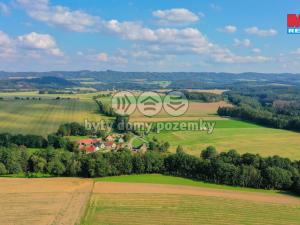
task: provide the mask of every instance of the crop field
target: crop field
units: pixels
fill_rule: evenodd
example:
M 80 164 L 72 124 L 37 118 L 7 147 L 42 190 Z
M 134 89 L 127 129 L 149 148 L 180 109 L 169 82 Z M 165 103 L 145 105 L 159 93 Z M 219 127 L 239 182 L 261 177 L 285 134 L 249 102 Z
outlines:
M 260 190 L 205 183 L 183 178 L 152 174 L 140 175 L 98 178 L 94 180 L 77 178 L 44 178 L 38 179 L 16 178 L 0 178 L 0 224 L 12 224 L 17 225 L 26 224 L 37 225 L 41 224 L 66 225 L 80 224 L 84 225 L 113 224 L 119 225 L 128 224 L 237 224 L 266 224 L 270 225 L 283 224 L 299 224 L 300 216 L 300 198 L 290 195 L 271 190 Z
M 35 134 L 46 135 L 56 131 L 61 124 L 68 122 L 75 122 L 84 123 L 85 118 L 91 121 L 99 121 L 103 116 L 99 114 L 97 106 L 91 99 L 72 99 L 56 100 L 52 99 L 32 100 L 18 100 L 10 99 L 0 101 L 0 132 L 6 132 L 28 134 Z
M 130 121 L 147 122 L 170 121 L 174 121 L 174 120 L 178 121 L 189 120 L 197 120 L 201 118 L 203 119 L 224 120 L 224 118 L 222 118 L 217 115 L 217 111 L 219 107 L 230 106 L 232 106 L 228 103 L 223 101 L 210 103 L 206 103 L 193 101 L 189 101 L 189 106 L 187 111 L 184 115 L 176 117 L 171 116 L 162 108 L 160 112 L 156 115 L 152 117 L 148 117 L 144 115 L 136 108 L 136 109 L 133 114 L 130 115 Z M 111 97 L 103 97 L 100 99 L 103 104 L 111 104 Z M 135 92 L 133 93 L 136 97 L 140 95 L 140 92 Z M 214 91 L 216 90 L 212 90 L 210 91 Z M 162 93 L 162 97 L 163 99 L 163 95 Z
M 257 153 L 263 156 L 277 155 L 299 160 L 300 158 L 300 134 L 298 133 L 284 130 L 268 128 L 236 120 L 216 120 L 215 128 L 212 134 L 209 134 L 205 131 L 163 131 L 160 133 L 151 134 L 148 138 L 150 139 L 154 136 L 160 140 L 167 141 L 171 144 L 171 151 L 175 151 L 178 145 L 182 145 L 185 151 L 190 154 L 198 156 L 202 150 L 211 145 L 216 147 L 218 151 L 227 151 L 231 149 L 235 149 L 240 153 L 245 153 L 247 152 L 257 154 Z
M 12 178 L 0 178 L 0 224 L 8 224 L 19 225 L 28 224 L 33 225 L 48 224 L 59 225 L 57 224 L 72 225 L 79 222 L 80 218 L 83 214 L 91 193 L 93 186 L 93 182 L 87 179 L 67 178 L 34 179 Z
M 298 224 L 300 217 L 300 199 L 292 196 L 276 193 L 244 192 L 238 188 L 231 190 L 212 188 L 191 185 L 187 186 L 190 181 L 186 179 L 162 176 L 158 175 L 139 175 L 137 176 L 124 176 L 120 178 L 100 178 L 95 184 L 92 196 L 84 217 L 81 222 L 82 225 L 105 224 L 178 224 L 266 224 L 270 225 L 283 224 Z M 154 184 L 156 180 L 159 183 L 167 183 L 171 181 L 173 185 L 159 184 Z M 142 182 L 148 179 L 153 182 Z M 126 181 L 131 181 L 131 183 L 126 183 Z
M 219 120 L 223 120 L 224 118 L 219 117 L 216 112 L 217 112 L 218 108 L 224 106 L 229 106 L 231 105 L 223 101 L 219 102 L 211 103 L 207 103 L 195 102 L 191 101 L 189 104 L 189 107 L 187 111 L 184 115 L 176 117 L 173 117 L 168 114 L 162 109 L 159 114 L 156 115 L 150 118 L 145 116 L 137 110 L 131 116 L 131 121 L 148 122 L 153 121 L 151 122 L 166 121 L 174 121 L 193 120 L 197 120 L 201 118 L 204 119 Z

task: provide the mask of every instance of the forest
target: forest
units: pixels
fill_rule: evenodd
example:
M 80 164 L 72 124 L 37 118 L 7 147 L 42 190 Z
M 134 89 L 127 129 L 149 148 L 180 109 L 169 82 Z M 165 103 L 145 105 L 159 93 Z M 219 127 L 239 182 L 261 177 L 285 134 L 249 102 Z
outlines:
M 296 87 L 276 87 L 278 88 L 270 87 L 249 88 L 240 88 L 225 93 L 224 97 L 235 106 L 233 107 L 220 107 L 217 113 L 221 116 L 228 116 L 248 121 L 269 127 L 298 131 L 300 131 L 300 89 Z

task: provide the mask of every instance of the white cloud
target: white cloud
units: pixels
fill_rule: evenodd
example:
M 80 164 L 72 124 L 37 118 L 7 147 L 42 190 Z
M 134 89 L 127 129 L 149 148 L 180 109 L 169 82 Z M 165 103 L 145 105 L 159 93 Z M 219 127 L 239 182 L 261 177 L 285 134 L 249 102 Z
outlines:
M 231 33 L 235 33 L 237 31 L 237 27 L 232 25 L 228 25 L 222 28 L 216 29 L 220 32 Z
M 261 53 L 261 49 L 257 48 L 253 48 L 252 51 L 254 53 L 258 53 L 256 54 Z
M 259 27 L 254 26 L 252 27 L 246 28 L 245 31 L 246 32 L 250 34 L 252 34 L 263 37 L 272 36 L 274 36 L 278 34 L 277 30 L 273 29 L 274 28 L 264 30 L 262 29 L 257 28 Z
M 250 47 L 251 45 L 251 41 L 249 39 L 245 39 L 241 40 L 236 38 L 234 40 L 234 46 L 241 47 Z
M 157 10 L 152 13 L 155 18 L 156 16 L 159 20 L 159 23 L 163 25 L 179 25 L 197 22 L 199 20 L 199 16 L 192 12 L 187 9 L 183 8 L 172 8 L 174 9 L 161 10 Z
M 53 37 L 47 34 L 41 34 L 33 32 L 26 35 L 20 36 L 18 38 L 18 43 L 22 48 L 26 48 L 32 50 L 40 50 L 45 52 L 51 55 L 58 56 L 62 56 L 63 54 L 59 48 L 58 48 L 56 43 Z
M 106 53 L 99 53 L 98 55 L 97 53 L 96 60 L 102 62 L 107 62 L 108 60 L 108 54 Z
M 159 57 L 159 56 L 186 55 L 195 55 L 203 58 L 203 60 L 209 60 L 217 62 L 228 63 L 238 62 L 243 63 L 256 61 L 261 62 L 269 59 L 260 56 L 237 56 L 228 49 L 220 46 L 210 41 L 200 30 L 193 28 L 185 28 L 181 29 L 167 28 L 152 29 L 144 26 L 140 23 L 136 22 L 128 21 L 121 22 L 117 20 L 101 20 L 100 17 L 90 15 L 80 10 L 72 10 L 66 7 L 60 6 L 50 5 L 48 0 L 17 0 L 20 4 L 32 18 L 50 25 L 61 27 L 77 32 L 99 32 L 114 35 L 124 39 L 142 43 L 146 51 L 152 56 Z M 56 46 L 55 40 L 50 36 L 42 36 L 32 33 L 28 36 L 24 36 L 19 38 L 23 45 L 32 48 L 38 49 L 53 55 L 61 55 L 61 51 Z M 197 21 L 199 17 L 185 9 L 173 9 L 169 10 L 159 10 L 153 13 L 159 18 L 176 23 Z M 103 62 L 121 62 L 125 63 L 127 61 L 126 57 L 110 56 L 104 54 L 100 55 L 99 54 L 92 59 L 97 59 Z M 239 45 L 250 46 L 250 42 L 244 40 L 238 42 Z M 233 31 L 235 26 L 227 27 L 227 31 Z
M 17 1 L 26 11 L 29 16 L 39 21 L 44 22 L 50 25 L 54 25 L 63 27 L 73 31 L 82 32 L 88 31 L 92 31 L 99 22 L 99 18 L 88 14 L 79 10 L 72 10 L 67 7 L 59 6 L 53 6 L 49 5 L 49 0 L 17 0 Z
M 0 46 L 7 46 L 11 44 L 11 40 L 7 34 L 2 31 L 0 31 Z
M 0 13 L 4 14 L 5 15 L 9 14 L 10 10 L 8 6 L 9 5 L 3 4 L 5 3 L 0 2 Z
M 7 34 L 2 31 L 0 31 L 0 58 L 9 59 L 15 56 L 16 50 L 14 44 L 14 40 L 11 39 Z

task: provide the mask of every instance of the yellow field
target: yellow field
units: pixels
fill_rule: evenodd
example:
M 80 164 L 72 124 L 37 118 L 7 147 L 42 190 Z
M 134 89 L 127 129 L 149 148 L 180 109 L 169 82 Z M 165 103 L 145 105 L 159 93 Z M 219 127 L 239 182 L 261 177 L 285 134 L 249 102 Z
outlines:
M 211 103 L 190 102 L 189 107 L 187 111 L 184 115 L 176 117 L 173 117 L 168 114 L 162 109 L 159 114 L 156 115 L 152 117 L 147 117 L 145 116 L 137 110 L 130 116 L 131 121 L 149 122 L 150 121 L 156 122 L 159 121 L 177 121 L 196 120 L 200 119 L 215 120 L 220 120 L 225 119 L 220 117 L 219 117 L 216 112 L 217 112 L 218 108 L 224 106 L 229 106 L 231 105 L 227 103 L 222 101 L 221 102 Z
M 48 179 L 44 178 L 40 179 L 0 178 L 0 224 L 13 225 L 42 225 L 51 224 L 56 225 L 60 224 L 69 225 L 73 225 L 81 220 L 80 218 L 84 211 L 90 196 L 91 191 L 93 187 L 93 181 L 87 179 L 67 178 L 52 178 Z

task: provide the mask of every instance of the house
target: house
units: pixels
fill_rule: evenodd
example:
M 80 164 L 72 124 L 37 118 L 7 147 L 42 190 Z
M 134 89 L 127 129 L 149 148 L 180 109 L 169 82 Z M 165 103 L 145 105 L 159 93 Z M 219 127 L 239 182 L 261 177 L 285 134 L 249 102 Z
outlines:
M 113 136 L 109 135 L 108 135 L 105 140 L 108 142 L 113 142 L 114 140 Z
M 125 142 L 123 138 L 120 137 L 117 142 L 120 143 L 124 143 Z
M 115 149 L 116 148 L 116 144 L 112 141 L 108 141 L 105 143 L 105 147 L 111 149 Z
M 99 150 L 99 147 L 98 146 L 100 142 L 98 141 L 100 140 L 94 139 L 82 139 L 84 140 L 80 140 L 75 143 L 77 144 L 79 149 L 87 152 L 88 153 L 94 152 Z
M 82 139 L 84 140 L 80 140 L 76 142 L 79 146 L 79 148 L 90 145 L 94 145 L 99 141 L 96 139 Z
M 89 145 L 91 146 L 88 146 L 82 149 L 84 150 L 88 153 L 92 153 L 98 151 L 99 149 L 99 148 L 93 145 Z
M 104 143 L 100 143 L 99 146 L 100 149 L 105 149 L 105 147 L 106 147 Z

